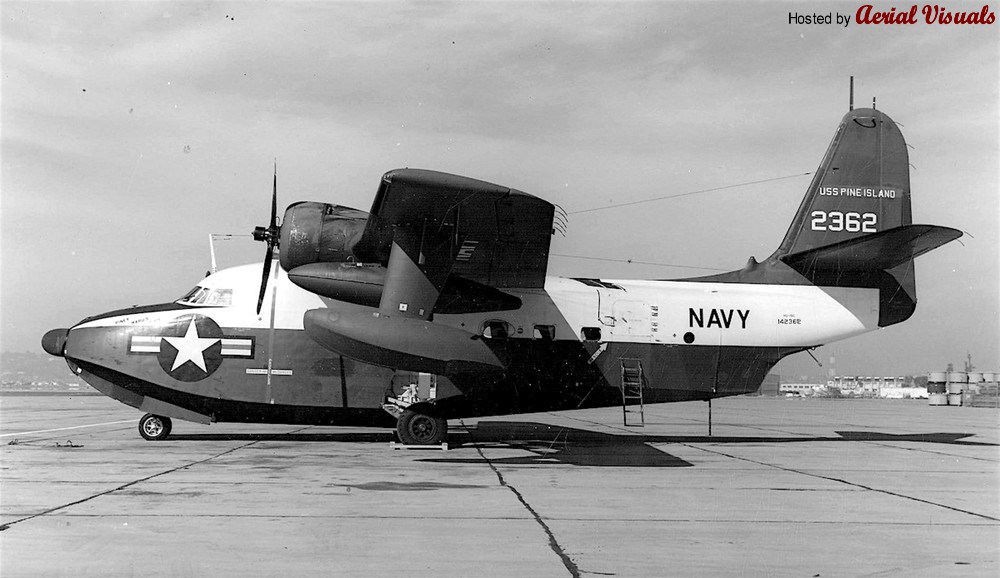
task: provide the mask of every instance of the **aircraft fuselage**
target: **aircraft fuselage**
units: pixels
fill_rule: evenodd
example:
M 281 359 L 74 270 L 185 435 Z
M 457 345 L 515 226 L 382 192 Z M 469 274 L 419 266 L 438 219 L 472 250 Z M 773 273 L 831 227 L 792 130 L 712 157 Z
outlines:
M 503 371 L 491 374 L 457 372 L 438 381 L 436 398 L 454 398 L 448 417 L 569 409 L 621 404 L 622 359 L 642 362 L 646 402 L 701 399 L 754 392 L 769 369 L 784 355 L 877 328 L 879 291 L 870 289 L 683 281 L 612 281 L 547 277 L 544 288 L 509 292 L 522 302 L 517 310 L 436 316 L 434 323 L 476 336 L 504 365 Z M 320 346 L 303 331 L 303 313 L 315 308 L 364 313 L 372 309 L 321 298 L 286 281 L 282 271 L 273 276 L 264 303 L 271 303 L 277 278 L 273 331 L 268 306 L 258 315 L 252 305 L 259 268 L 251 265 L 224 271 L 205 279 L 199 287 L 230 296 L 229 301 L 212 305 L 191 300 L 129 309 L 89 318 L 67 332 L 63 352 L 74 371 L 103 393 L 146 412 L 203 423 L 228 421 L 349 425 L 391 425 L 393 419 L 381 409 L 386 397 L 398 395 L 414 376 L 350 359 Z M 437 355 L 449 356 L 446 343 Z

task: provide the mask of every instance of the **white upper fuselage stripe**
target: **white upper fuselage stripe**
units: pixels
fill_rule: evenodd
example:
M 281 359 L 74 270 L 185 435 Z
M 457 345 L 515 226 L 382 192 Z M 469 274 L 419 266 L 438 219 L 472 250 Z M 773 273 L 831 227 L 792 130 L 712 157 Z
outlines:
M 811 347 L 878 329 L 879 295 L 876 289 L 846 288 L 822 288 L 810 285 L 774 285 L 673 281 L 609 280 L 596 287 L 568 278 L 547 277 L 544 291 L 505 289 L 523 301 L 519 310 L 456 315 L 435 315 L 435 322 L 478 334 L 485 320 L 498 319 L 510 323 L 514 329 L 511 339 L 532 339 L 534 325 L 553 326 L 556 340 L 581 340 L 582 328 L 599 328 L 602 342 L 642 343 L 672 345 L 771 347 Z M 135 353 L 159 353 L 160 339 L 140 328 L 164 326 L 193 313 L 210 317 L 225 331 L 268 329 L 269 316 L 255 314 L 259 269 L 252 266 L 223 271 L 202 281 L 201 285 L 222 284 L 233 289 L 233 305 L 228 307 L 182 307 L 172 310 L 122 315 L 89 321 L 77 327 L 134 328 L 147 335 L 133 335 L 129 350 Z M 278 296 L 274 328 L 278 330 L 303 330 L 303 315 L 307 310 L 324 307 L 351 309 L 359 306 L 327 300 L 283 280 Z M 249 356 L 253 347 L 250 338 L 228 337 L 222 339 L 223 356 Z
M 859 334 L 877 328 L 878 314 L 878 291 L 873 289 L 824 288 L 808 285 L 801 286 L 670 281 L 604 281 L 622 288 L 611 289 L 588 286 L 573 280 L 550 278 L 546 285 L 546 291 L 569 324 L 578 331 L 585 327 L 601 327 L 603 341 L 610 341 L 684 344 L 684 334 L 691 332 L 699 345 L 790 347 L 811 346 Z

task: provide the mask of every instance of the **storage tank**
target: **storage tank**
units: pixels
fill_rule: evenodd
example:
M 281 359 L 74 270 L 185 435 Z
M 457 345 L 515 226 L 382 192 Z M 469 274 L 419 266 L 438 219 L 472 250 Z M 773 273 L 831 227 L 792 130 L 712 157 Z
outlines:
M 927 390 L 929 395 L 936 394 L 942 394 L 946 393 L 947 373 L 945 372 L 931 372 L 928 376 Z
M 947 393 L 950 395 L 956 394 L 960 394 L 967 388 L 968 378 L 968 374 L 964 372 L 953 371 L 948 373 Z

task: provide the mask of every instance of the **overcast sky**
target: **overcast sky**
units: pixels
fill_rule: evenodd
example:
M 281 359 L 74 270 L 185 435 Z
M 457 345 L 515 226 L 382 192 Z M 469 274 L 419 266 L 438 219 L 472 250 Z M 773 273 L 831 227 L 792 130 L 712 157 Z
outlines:
M 517 188 L 557 203 L 570 213 L 568 235 L 554 239 L 549 274 L 614 278 L 684 277 L 738 268 L 752 255 L 763 259 L 778 245 L 810 179 L 803 176 L 610 210 L 573 214 L 590 208 L 813 172 L 848 106 L 848 76 L 856 76 L 856 104 L 868 106 L 872 100 L 902 126 L 910 151 L 914 222 L 955 226 L 970 235 L 917 260 L 919 306 L 907 323 L 821 348 L 816 355 L 840 374 L 909 374 L 960 366 L 969 351 L 979 369 L 1000 369 L 998 337 L 998 166 L 1000 26 L 850 26 L 788 24 L 789 13 L 854 14 L 861 2 L 763 3 L 304 3 L 21 3 L 4 1 L 2 14 L 2 277 L 0 343 L 5 351 L 39 351 L 43 332 L 113 308 L 174 300 L 196 283 L 209 266 L 209 233 L 247 233 L 268 218 L 272 163 L 278 161 L 279 205 L 314 199 L 368 210 L 382 172 L 404 166 L 452 172 Z M 244 239 L 217 245 L 221 267 L 262 260 L 264 245 Z M 804 353 L 779 364 L 785 374 L 825 374 Z

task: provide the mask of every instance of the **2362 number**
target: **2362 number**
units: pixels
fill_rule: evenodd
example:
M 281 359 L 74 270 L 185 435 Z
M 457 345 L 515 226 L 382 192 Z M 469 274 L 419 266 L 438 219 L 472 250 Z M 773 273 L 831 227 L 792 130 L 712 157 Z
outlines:
M 877 232 L 877 213 L 865 213 L 849 212 L 845 213 L 834 211 L 812 211 L 811 216 L 811 229 L 817 231 L 825 231 L 840 232 L 838 231 L 873 233 Z

